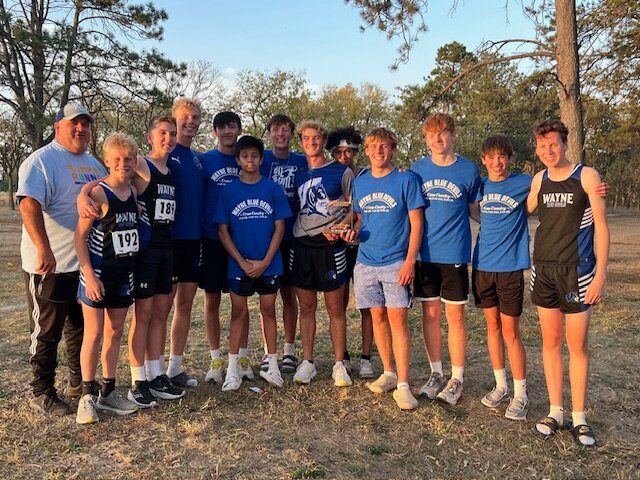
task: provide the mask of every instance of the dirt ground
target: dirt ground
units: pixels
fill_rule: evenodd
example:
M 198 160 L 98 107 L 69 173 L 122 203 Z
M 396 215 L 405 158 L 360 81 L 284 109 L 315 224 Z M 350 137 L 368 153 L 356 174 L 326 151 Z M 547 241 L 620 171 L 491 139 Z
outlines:
M 29 388 L 28 321 L 19 252 L 20 217 L 0 207 L 0 407 L 0 478 L 40 479 L 209 478 L 266 479 L 296 478 L 515 479 L 640 479 L 640 321 L 640 217 L 637 212 L 615 212 L 608 214 L 612 236 L 611 257 L 605 301 L 595 309 L 590 330 L 591 367 L 587 415 L 601 445 L 591 451 L 577 446 L 566 430 L 546 442 L 533 434 L 533 422 L 547 413 L 547 399 L 541 359 L 540 335 L 535 312 L 527 300 L 522 318 L 522 331 L 528 357 L 528 385 L 531 408 L 528 422 L 517 423 L 503 418 L 503 410 L 491 411 L 481 405 L 479 399 L 492 387 L 493 377 L 485 345 L 486 330 L 482 314 L 471 305 L 467 310 L 469 345 L 464 394 L 458 406 L 450 407 L 421 398 L 417 411 L 401 412 L 390 395 L 373 395 L 356 375 L 352 388 L 335 389 L 330 378 L 332 359 L 327 318 L 321 307 L 318 323 L 317 356 L 319 374 L 309 387 L 294 386 L 289 375 L 282 391 L 267 387 L 261 380 L 245 383 L 238 392 L 222 393 L 219 386 L 205 383 L 178 402 L 163 402 L 160 407 L 124 418 L 102 414 L 100 423 L 84 427 L 76 424 L 74 416 L 46 418 L 28 409 Z M 185 359 L 187 369 L 202 378 L 208 367 L 208 349 L 204 335 L 202 295 L 198 293 Z M 429 375 L 420 326 L 420 306 L 414 307 L 410 315 L 413 335 L 411 372 L 412 388 L 417 391 Z M 352 304 L 349 310 L 349 347 L 353 356 L 360 354 L 359 317 Z M 261 351 L 259 325 L 254 299 L 250 342 L 256 374 Z M 123 338 L 118 387 L 124 395 L 130 379 Z M 61 389 L 66 381 L 64 346 L 60 350 L 59 382 Z M 223 351 L 226 347 L 229 302 L 223 302 Z M 566 411 L 571 411 L 568 387 L 565 393 Z M 257 395 L 247 388 L 257 384 L 263 391 Z M 374 357 L 374 370 L 382 371 L 378 357 Z

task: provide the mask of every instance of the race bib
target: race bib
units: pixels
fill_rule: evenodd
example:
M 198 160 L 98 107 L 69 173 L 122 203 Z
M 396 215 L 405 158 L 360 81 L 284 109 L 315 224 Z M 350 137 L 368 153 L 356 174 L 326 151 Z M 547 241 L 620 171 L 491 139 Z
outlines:
M 127 230 L 117 231 L 112 233 L 112 240 L 114 251 L 116 256 L 126 256 L 138 252 L 139 248 L 139 235 L 137 229 Z
M 155 215 L 154 220 L 161 222 L 172 222 L 174 219 L 176 204 L 175 200 L 171 199 L 156 198 L 156 201 L 154 215 Z

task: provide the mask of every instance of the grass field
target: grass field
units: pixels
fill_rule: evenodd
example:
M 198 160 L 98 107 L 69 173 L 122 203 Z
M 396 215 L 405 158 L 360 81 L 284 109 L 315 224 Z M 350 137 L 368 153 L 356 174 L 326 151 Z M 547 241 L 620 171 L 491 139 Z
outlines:
M 492 387 L 493 377 L 486 350 L 484 321 L 479 310 L 468 307 L 469 345 L 463 398 L 453 408 L 421 399 L 417 411 L 401 412 L 390 395 L 373 395 L 357 377 L 352 388 L 336 389 L 329 378 L 332 360 L 326 314 L 321 311 L 318 323 L 318 378 L 308 387 L 295 386 L 288 375 L 284 390 L 275 390 L 258 381 L 263 393 L 251 393 L 246 382 L 238 392 L 223 393 L 217 385 L 204 384 L 177 403 L 163 402 L 160 407 L 124 418 L 102 414 L 99 424 L 78 426 L 73 415 L 62 418 L 44 418 L 28 409 L 29 380 L 28 345 L 29 332 L 19 251 L 20 219 L 4 207 L 0 209 L 0 419 L 0 478 L 30 479 L 175 479 L 225 478 L 258 479 L 313 478 L 484 479 L 640 479 L 640 220 L 637 213 L 618 212 L 608 215 L 613 240 L 605 301 L 596 308 L 590 330 L 591 367 L 587 414 L 601 445 L 592 451 L 577 447 L 566 430 L 549 441 L 540 440 L 533 432 L 533 422 L 547 413 L 547 400 L 541 360 L 541 341 L 535 313 L 527 299 L 522 320 L 522 330 L 528 357 L 528 382 L 531 405 L 528 422 L 518 423 L 504 419 L 502 411 L 490 411 L 478 401 Z M 198 294 L 185 358 L 187 369 L 203 378 L 208 366 L 208 350 L 204 336 L 202 296 Z M 411 385 L 416 391 L 428 376 L 420 324 L 420 306 L 410 311 L 413 339 Z M 349 307 L 349 343 L 352 354 L 359 354 L 359 316 Z M 250 345 L 256 365 L 261 352 L 256 305 L 253 301 Z M 129 382 L 126 345 L 123 341 L 118 382 L 123 394 Z M 66 382 L 64 347 L 60 348 L 59 386 Z M 223 304 L 224 318 L 228 318 L 229 302 Z M 570 412 L 570 402 L 566 388 L 565 409 Z M 223 350 L 228 325 L 223 321 Z M 379 374 L 381 365 L 375 356 L 374 367 Z

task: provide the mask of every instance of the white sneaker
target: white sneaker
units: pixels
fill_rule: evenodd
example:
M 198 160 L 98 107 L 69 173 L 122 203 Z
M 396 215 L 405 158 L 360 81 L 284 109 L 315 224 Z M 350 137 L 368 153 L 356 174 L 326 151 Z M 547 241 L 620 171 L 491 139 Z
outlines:
M 332 373 L 332 377 L 334 380 L 334 385 L 338 387 L 344 387 L 352 385 L 352 381 L 343 362 L 335 362 Z
M 205 382 L 213 382 L 219 384 L 223 382 L 224 363 L 224 359 L 218 357 L 211 359 L 210 368 L 204 378 Z
M 274 369 L 269 369 L 266 371 L 261 370 L 259 373 L 261 377 L 267 381 L 270 384 L 278 388 L 282 388 L 284 384 L 284 381 L 279 370 L 276 368 Z
M 223 391 L 234 391 L 239 389 L 242 383 L 242 377 L 238 373 L 227 370 L 226 377 L 221 389 Z
M 397 376 L 390 376 L 383 373 L 379 376 L 377 380 L 368 384 L 369 391 L 380 394 L 389 392 L 397 387 Z
M 421 395 L 425 395 L 431 400 L 435 399 L 438 394 L 443 390 L 446 384 L 446 381 L 442 374 L 436 372 L 432 372 L 428 380 L 421 388 L 419 394 Z
M 316 377 L 317 373 L 314 363 L 304 360 L 298 367 L 294 375 L 293 379 L 294 383 L 301 384 L 309 384 L 312 379 Z
M 397 388 L 393 393 L 393 397 L 397 404 L 400 409 L 405 410 L 410 410 L 414 409 L 418 407 L 418 402 L 413 395 L 409 388 Z
M 458 401 L 462 394 L 463 388 L 462 384 L 459 380 L 455 378 L 451 378 L 448 382 L 445 388 L 438 394 L 436 398 L 441 401 L 445 402 L 451 405 L 456 405 Z
M 503 389 L 501 388 L 495 387 L 481 399 L 481 403 L 486 407 L 494 409 L 498 407 L 502 402 L 508 398 L 508 390 Z
M 89 424 L 98 422 L 99 420 L 96 409 L 96 397 L 90 394 L 86 394 L 81 397 L 78 406 L 76 419 L 76 423 L 81 424 Z
M 239 374 L 241 379 L 254 380 L 255 378 L 253 371 L 251 367 L 249 359 L 246 357 L 238 357 Z
M 362 379 L 369 379 L 374 378 L 374 374 L 370 360 L 362 359 L 360 359 L 359 364 L 359 377 Z

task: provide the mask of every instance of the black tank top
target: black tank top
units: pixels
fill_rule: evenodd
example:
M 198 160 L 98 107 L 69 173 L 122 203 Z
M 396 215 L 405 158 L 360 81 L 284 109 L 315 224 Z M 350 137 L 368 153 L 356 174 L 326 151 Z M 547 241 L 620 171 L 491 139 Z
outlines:
M 538 210 L 540 223 L 536 231 L 534 242 L 533 260 L 535 264 L 577 265 L 595 262 L 593 247 L 593 217 L 588 197 L 582 186 L 580 178 L 583 165 L 577 164 L 568 179 L 556 182 L 548 178 L 548 171 L 545 170 L 538 195 Z
M 173 234 L 173 225 L 176 205 L 175 196 L 175 183 L 170 171 L 165 174 L 161 173 L 150 159 L 146 159 L 150 172 L 150 180 L 146 189 L 139 197 L 138 202 L 142 208 L 139 224 L 141 243 L 141 248 L 155 247 L 166 248 L 172 246 Z

